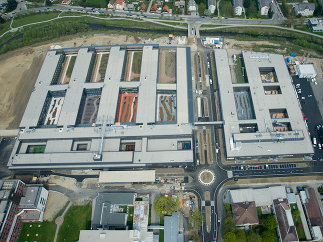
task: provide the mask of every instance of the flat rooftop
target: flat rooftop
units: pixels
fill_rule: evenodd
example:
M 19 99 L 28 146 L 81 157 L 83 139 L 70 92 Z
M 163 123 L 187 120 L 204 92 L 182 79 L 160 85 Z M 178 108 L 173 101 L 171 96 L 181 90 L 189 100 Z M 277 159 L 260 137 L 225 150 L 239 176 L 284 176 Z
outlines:
M 220 49 L 214 50 L 220 95 L 221 106 L 224 123 L 224 134 L 227 159 L 251 159 L 257 157 L 284 157 L 308 155 L 313 154 L 313 149 L 309 135 L 302 114 L 296 93 L 282 55 L 243 51 L 242 55 L 245 68 L 245 74 L 247 75 L 248 83 L 232 83 L 231 73 L 229 63 L 229 57 L 226 50 Z
M 171 165 L 175 166 L 193 164 L 193 152 L 192 148 L 188 150 L 183 148 L 182 143 L 192 143 L 192 122 L 193 118 L 192 101 L 192 87 L 190 55 L 190 49 L 181 47 L 160 47 L 156 45 L 133 45 L 129 46 L 96 46 L 48 51 L 31 96 L 20 124 L 20 131 L 10 160 L 8 165 L 10 169 L 61 169 L 127 167 L 164 166 Z M 178 81 L 174 83 L 158 83 L 158 76 L 161 48 L 166 56 L 171 51 L 173 60 L 176 65 L 176 71 L 170 74 Z M 57 81 L 65 79 L 69 75 L 69 82 Z M 164 117 L 163 123 L 156 117 Z M 169 98 L 161 101 L 160 96 Z M 109 56 L 103 59 L 102 55 Z M 106 74 L 101 74 L 104 69 Z M 169 74 L 165 72 L 162 76 Z

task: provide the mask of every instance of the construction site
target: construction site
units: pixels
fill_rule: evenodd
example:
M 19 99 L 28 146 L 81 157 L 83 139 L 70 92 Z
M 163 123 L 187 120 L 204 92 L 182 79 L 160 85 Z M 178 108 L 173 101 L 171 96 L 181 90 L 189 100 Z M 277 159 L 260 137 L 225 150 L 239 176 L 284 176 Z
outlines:
M 132 45 L 128 46 L 97 46 L 52 50 L 48 51 L 19 127 L 20 131 L 8 164 L 10 169 L 72 169 L 136 167 L 154 166 L 159 167 L 193 165 L 192 123 L 194 114 L 190 103 L 192 99 L 192 78 L 190 72 L 191 64 L 190 49 L 185 47 L 161 47 L 157 45 Z M 172 68 L 168 69 L 170 62 Z

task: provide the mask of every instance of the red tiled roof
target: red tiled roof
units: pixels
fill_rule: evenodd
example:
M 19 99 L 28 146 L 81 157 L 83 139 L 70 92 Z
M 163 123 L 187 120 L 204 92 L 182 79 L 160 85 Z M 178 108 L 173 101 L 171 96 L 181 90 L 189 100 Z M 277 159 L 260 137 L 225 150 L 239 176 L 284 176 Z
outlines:
M 235 224 L 239 226 L 243 225 L 252 224 L 259 224 L 258 217 L 256 206 L 254 201 L 251 202 L 245 202 L 233 203 L 232 205 L 233 217 L 235 221 Z
M 116 4 L 122 5 L 123 4 L 125 0 L 116 0 L 115 4 L 118 5 Z
M 163 10 L 167 11 L 168 13 L 170 9 L 169 8 L 166 4 L 163 8 Z
M 308 188 L 307 191 L 308 198 L 308 202 L 306 203 L 305 204 L 306 212 L 308 216 L 309 221 L 310 219 L 311 226 L 323 226 L 323 218 L 318 201 L 316 196 L 315 191 L 313 188 Z
M 145 3 L 142 3 L 141 8 L 141 9 L 145 10 L 146 8 L 146 7 Z
M 157 4 L 155 4 L 151 7 L 151 11 L 156 11 L 157 9 Z
M 287 215 L 286 211 L 291 212 L 291 210 L 287 199 L 280 200 L 276 199 L 273 202 L 276 218 L 278 223 L 278 228 L 280 232 L 281 241 L 284 242 L 295 241 L 299 241 L 298 238 L 295 226 L 290 224 L 289 224 Z M 289 218 L 292 219 L 291 217 Z

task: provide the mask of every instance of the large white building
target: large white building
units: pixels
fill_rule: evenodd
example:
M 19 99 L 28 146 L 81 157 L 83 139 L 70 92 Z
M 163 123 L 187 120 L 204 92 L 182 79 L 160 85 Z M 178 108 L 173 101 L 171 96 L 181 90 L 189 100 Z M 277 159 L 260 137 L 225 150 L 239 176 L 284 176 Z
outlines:
M 116 167 L 128 167 L 137 168 L 151 166 L 184 166 L 193 164 L 192 124 L 193 120 L 192 87 L 190 53 L 190 48 L 164 48 L 157 45 L 139 46 L 113 46 L 89 47 L 55 50 L 50 50 L 47 54 L 20 124 L 20 131 L 8 165 L 10 169 L 68 169 L 73 168 L 86 169 Z M 166 66 L 166 56 L 172 59 L 172 70 Z
M 229 63 L 229 59 L 226 50 L 220 49 L 214 50 L 218 83 L 223 121 L 226 158 L 239 160 L 244 159 L 274 158 L 287 157 L 302 157 L 314 154 L 311 141 L 292 83 L 291 78 L 287 69 L 283 56 L 281 55 L 243 51 L 242 54 L 244 65 L 244 73 L 247 83 L 233 83 Z

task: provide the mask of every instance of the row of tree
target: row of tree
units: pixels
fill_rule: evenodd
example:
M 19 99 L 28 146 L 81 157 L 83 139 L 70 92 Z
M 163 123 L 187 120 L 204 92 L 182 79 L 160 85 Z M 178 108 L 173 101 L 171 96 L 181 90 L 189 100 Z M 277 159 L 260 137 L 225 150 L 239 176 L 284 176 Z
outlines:
M 254 229 L 251 230 L 246 233 L 244 230 L 240 229 L 235 226 L 233 218 L 231 216 L 227 216 L 225 220 L 224 229 L 225 234 L 224 235 L 224 241 L 227 242 L 275 242 L 277 236 L 276 233 L 275 229 L 277 228 L 278 224 L 276 219 L 274 215 L 270 214 L 271 215 L 268 215 L 264 222 L 262 231 L 259 235 Z

